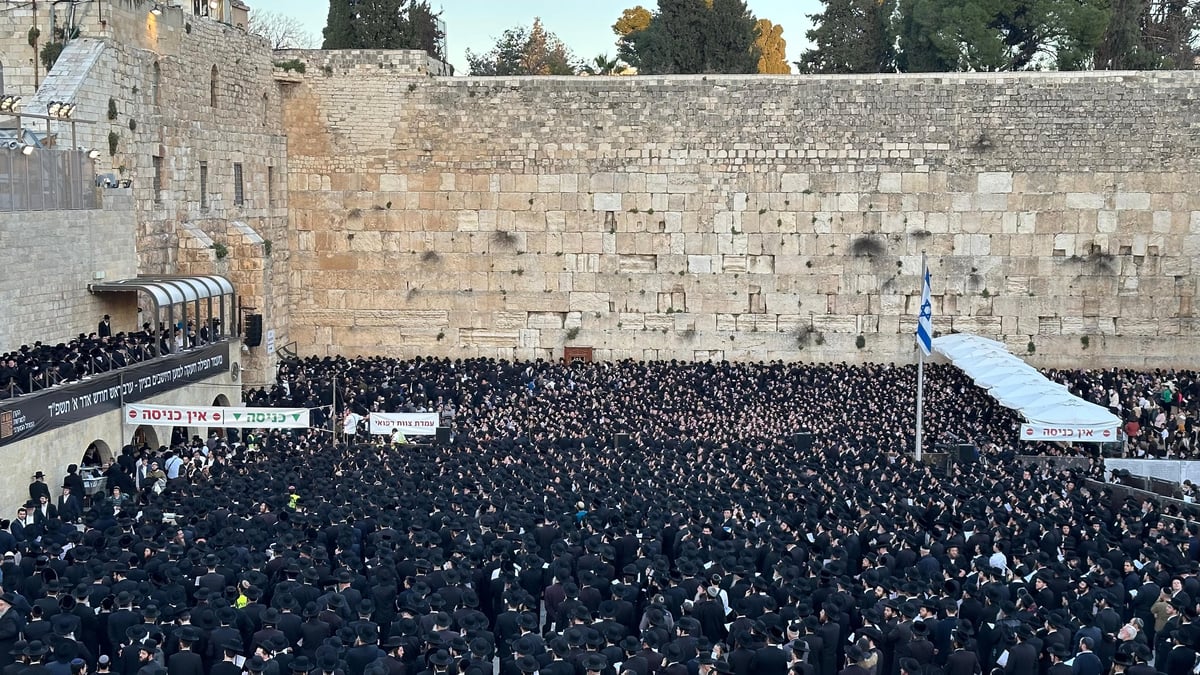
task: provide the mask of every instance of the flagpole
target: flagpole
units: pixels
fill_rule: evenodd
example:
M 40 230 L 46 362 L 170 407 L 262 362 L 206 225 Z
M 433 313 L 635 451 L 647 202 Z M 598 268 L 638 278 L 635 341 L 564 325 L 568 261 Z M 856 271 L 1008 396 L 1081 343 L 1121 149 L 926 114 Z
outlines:
M 919 350 L 917 394 L 916 409 L 915 455 L 915 460 L 919 463 L 922 459 L 923 433 L 923 382 L 924 360 L 924 353 Z
M 924 349 L 918 348 L 918 374 L 916 408 L 915 445 L 914 457 L 916 462 L 921 462 L 923 447 L 923 383 L 924 361 Z M 924 293 L 925 276 L 927 272 L 926 252 L 922 251 L 922 288 Z

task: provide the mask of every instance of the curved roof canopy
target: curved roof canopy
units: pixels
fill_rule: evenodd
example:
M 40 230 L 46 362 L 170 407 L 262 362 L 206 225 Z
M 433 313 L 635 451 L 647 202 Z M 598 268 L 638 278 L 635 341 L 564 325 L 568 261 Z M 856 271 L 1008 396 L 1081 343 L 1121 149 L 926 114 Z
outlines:
M 933 340 L 933 350 L 944 356 L 1001 404 L 1018 412 L 1031 424 L 1055 427 L 1071 427 L 1098 431 L 1115 430 L 1121 421 L 1107 409 L 1071 394 L 1067 388 L 1050 380 L 1009 351 L 1003 343 L 970 334 L 960 333 L 938 337 Z

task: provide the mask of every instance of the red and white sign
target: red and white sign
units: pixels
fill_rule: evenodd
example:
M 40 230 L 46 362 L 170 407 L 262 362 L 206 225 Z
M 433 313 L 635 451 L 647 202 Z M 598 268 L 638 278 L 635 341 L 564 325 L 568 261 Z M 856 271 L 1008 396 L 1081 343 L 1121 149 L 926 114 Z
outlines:
M 127 404 L 124 408 L 125 423 L 132 426 L 144 425 L 155 426 L 202 426 L 232 428 L 268 428 L 272 429 L 305 428 L 309 427 L 309 411 L 303 408 L 295 409 L 150 405 L 138 404 Z
M 439 413 L 371 413 L 369 417 L 370 433 L 377 435 L 390 435 L 394 429 L 398 429 L 405 436 L 422 435 L 429 436 L 436 435 L 436 430 L 439 424 Z
M 1103 443 L 1117 442 L 1117 427 L 1100 429 L 1087 427 L 1051 426 L 1025 423 L 1021 425 L 1020 439 L 1026 441 L 1065 441 Z

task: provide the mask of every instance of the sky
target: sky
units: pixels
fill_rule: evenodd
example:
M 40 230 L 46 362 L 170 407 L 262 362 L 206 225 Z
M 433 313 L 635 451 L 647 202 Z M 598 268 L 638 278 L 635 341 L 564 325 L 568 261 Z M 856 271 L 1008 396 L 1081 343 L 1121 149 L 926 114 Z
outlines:
M 431 7 L 441 10 L 446 25 L 449 59 L 458 74 L 466 74 L 468 69 L 464 51 L 486 52 L 505 29 L 519 25 L 530 26 L 535 17 L 540 17 L 545 27 L 556 34 L 581 59 L 587 61 L 600 54 L 616 55 L 615 38 L 611 28 L 624 9 L 640 4 L 638 0 L 431 0 Z M 808 45 L 804 35 L 810 26 L 807 16 L 820 10 L 819 0 L 748 0 L 749 7 L 758 18 L 765 18 L 783 26 L 789 62 L 797 60 Z M 266 10 L 292 16 L 302 21 L 319 46 L 328 10 L 328 0 L 245 0 L 253 9 Z M 642 5 L 653 11 L 657 4 L 655 0 L 640 0 Z

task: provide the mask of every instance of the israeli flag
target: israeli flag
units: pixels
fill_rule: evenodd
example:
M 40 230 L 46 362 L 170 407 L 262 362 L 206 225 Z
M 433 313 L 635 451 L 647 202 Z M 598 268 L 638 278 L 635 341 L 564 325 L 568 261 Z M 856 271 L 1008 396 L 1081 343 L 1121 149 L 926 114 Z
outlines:
M 931 353 L 933 332 L 932 323 L 931 284 L 931 275 L 928 269 L 927 265 L 923 265 L 923 284 L 921 301 L 916 332 L 916 339 L 924 355 L 928 357 Z

